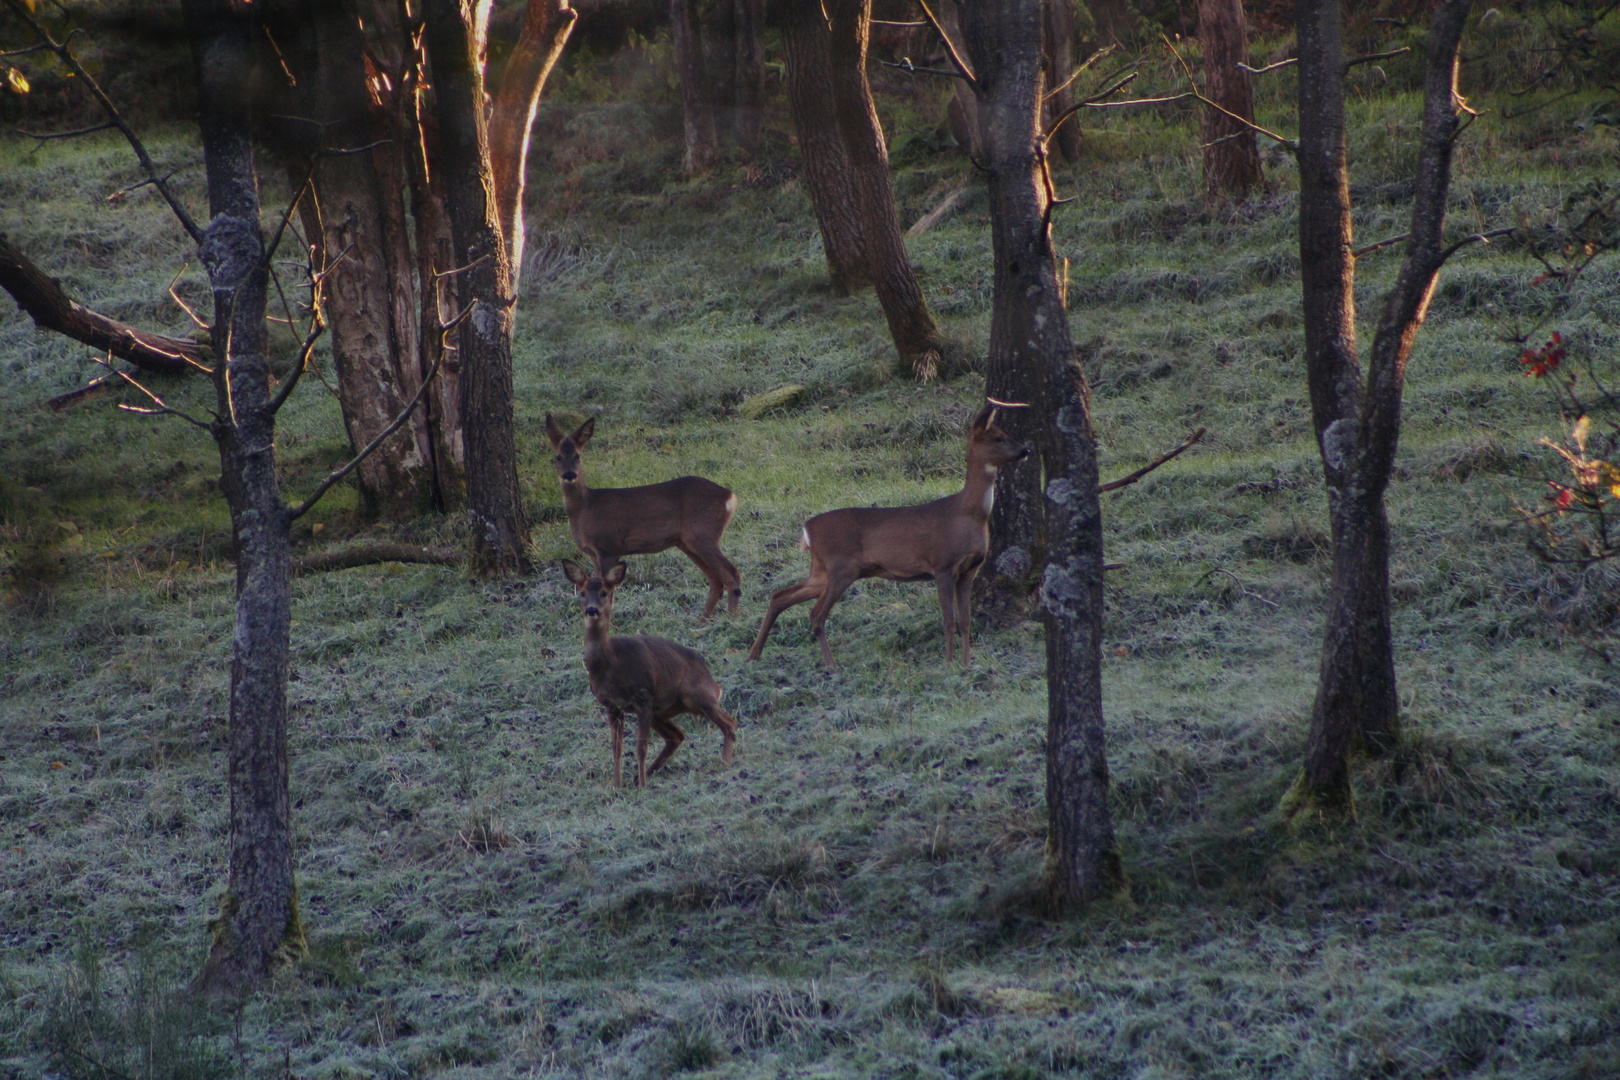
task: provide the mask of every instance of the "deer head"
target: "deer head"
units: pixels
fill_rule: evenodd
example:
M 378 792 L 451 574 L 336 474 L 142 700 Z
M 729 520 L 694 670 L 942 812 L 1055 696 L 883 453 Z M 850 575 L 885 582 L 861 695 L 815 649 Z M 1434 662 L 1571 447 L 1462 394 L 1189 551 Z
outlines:
M 549 412 L 545 417 L 546 431 L 554 451 L 554 460 L 559 478 L 565 485 L 580 482 L 582 477 L 581 453 L 594 431 L 594 417 L 585 421 L 572 435 L 565 436 Z
M 611 613 L 615 589 L 625 580 L 626 568 L 623 563 L 615 564 L 602 576 L 593 575 L 578 563 L 564 559 L 561 565 L 568 579 L 576 588 L 583 603 L 583 613 L 588 629 L 600 627 L 605 630 L 611 624 Z
M 992 475 L 1002 466 L 1028 457 L 1032 451 L 1028 445 L 1013 439 L 995 423 L 999 409 L 987 402 L 970 423 L 969 433 L 968 464 L 970 475 L 975 468 L 983 469 Z

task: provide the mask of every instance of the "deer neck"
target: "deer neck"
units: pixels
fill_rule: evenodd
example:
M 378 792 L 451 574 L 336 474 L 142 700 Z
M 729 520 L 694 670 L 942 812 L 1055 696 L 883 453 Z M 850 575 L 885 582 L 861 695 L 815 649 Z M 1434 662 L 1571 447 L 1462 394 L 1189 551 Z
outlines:
M 587 618 L 585 623 L 584 660 L 588 668 L 612 663 L 614 653 L 611 632 L 610 617 L 604 616 L 594 619 Z
M 994 500 L 995 484 L 998 468 L 971 454 L 968 460 L 966 482 L 960 497 L 964 511 L 970 519 L 982 522 L 988 521 Z
M 570 517 L 576 516 L 584 507 L 588 500 L 589 491 L 582 477 L 572 482 L 559 481 L 566 513 Z

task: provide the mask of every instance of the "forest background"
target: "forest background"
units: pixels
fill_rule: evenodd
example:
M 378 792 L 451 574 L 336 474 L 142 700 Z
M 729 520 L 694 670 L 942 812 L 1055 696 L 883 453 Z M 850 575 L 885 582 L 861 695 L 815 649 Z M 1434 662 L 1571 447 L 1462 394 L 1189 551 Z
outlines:
M 8 311 L 0 328 L 0 755 L 1 894 L 0 1066 L 19 1075 L 585 1075 L 1610 1076 L 1620 1067 L 1615 756 L 1620 690 L 1599 652 L 1616 585 L 1607 568 L 1552 568 L 1531 558 L 1516 508 L 1541 509 L 1566 422 L 1546 387 L 1521 377 L 1522 335 L 1558 331 L 1580 363 L 1613 355 L 1615 275 L 1604 261 L 1561 292 L 1521 237 L 1471 249 L 1448 265 L 1413 356 L 1391 512 L 1403 747 L 1357 772 L 1358 820 L 1339 829 L 1282 829 L 1276 806 L 1298 769 L 1315 677 L 1327 568 L 1326 513 L 1301 364 L 1295 174 L 1284 154 L 1267 154 L 1268 191 L 1234 206 L 1204 202 L 1194 103 L 1085 114 L 1081 158 L 1054 171 L 1067 203 L 1053 217 L 1107 477 L 1126 472 L 1205 425 L 1200 448 L 1105 502 L 1109 571 L 1104 682 L 1115 815 L 1132 898 L 1053 923 L 1023 903 L 1042 858 L 1045 684 L 1037 623 L 980 626 L 973 669 L 944 666 L 933 590 L 866 582 L 831 617 L 844 670 L 824 675 L 802 619 L 787 615 L 763 663 L 742 662 L 769 589 L 800 577 L 799 522 L 836 505 L 903 504 L 954 491 L 982 376 L 958 370 L 923 386 L 898 375 L 874 298 L 831 294 L 774 67 L 759 150 L 683 176 L 679 92 L 667 30 L 584 19 L 541 103 L 530 166 L 530 246 L 514 344 L 520 463 L 539 571 L 524 581 L 470 586 L 459 569 L 384 564 L 295 579 L 292 774 L 298 883 L 311 956 L 233 1014 L 194 1010 L 182 990 L 206 947 L 225 874 L 224 706 L 234 576 L 213 446 L 186 425 L 89 402 L 57 414 L 41 404 L 102 372 L 86 351 Z M 617 486 L 698 472 L 739 493 L 727 548 L 744 575 L 744 617 L 695 628 L 703 582 L 678 553 L 635 559 L 616 613 L 620 630 L 673 636 L 706 654 L 742 727 L 733 771 L 703 726 L 645 793 L 613 792 L 601 725 L 580 664 L 577 603 L 554 563 L 574 554 L 539 422 L 546 412 L 599 418 L 587 475 Z M 144 327 L 183 334 L 190 323 L 164 292 L 191 250 L 151 190 L 106 198 L 142 178 L 125 145 L 106 133 L 46 145 L 8 132 L 0 146 L 0 229 L 89 305 Z M 1514 97 L 1538 38 L 1524 13 L 1508 7 L 1469 24 L 1462 87 L 1483 116 L 1460 141 L 1450 210 L 1459 230 L 1552 226 L 1567 198 L 1615 171 L 1614 97 L 1597 83 Z M 932 311 L 968 359 L 986 351 L 991 275 L 984 189 L 945 122 L 949 87 L 872 64 L 903 225 L 957 195 L 954 212 L 908 243 Z M 102 4 L 92 25 L 103 76 L 185 198 L 202 205 L 188 58 L 174 27 L 138 5 Z M 1377 242 L 1406 228 L 1421 65 L 1409 56 L 1351 69 L 1350 153 L 1358 239 Z M 277 441 L 291 492 L 309 491 L 350 452 L 333 398 L 295 394 Z M 434 516 L 380 530 L 341 486 L 295 529 L 302 554 L 359 536 L 458 544 L 456 526 Z M 1186 77 L 1152 36 L 1189 30 L 1170 8 L 1143 32 L 1139 96 L 1178 93 Z M 14 127 L 73 117 L 76 100 L 45 85 L 4 103 Z M 1259 122 L 1293 132 L 1293 78 L 1285 69 L 1257 82 Z M 1372 314 L 1399 261 L 1393 252 L 1360 261 L 1359 308 Z M 1359 27 L 1367 51 L 1422 42 L 1419 18 Z M 1254 63 L 1289 54 L 1285 24 L 1261 19 Z M 758 414 L 748 399 L 792 384 L 800 393 Z M 196 306 L 207 286 L 194 266 L 174 286 Z M 207 386 L 175 379 L 160 389 L 180 405 Z M 877 42 L 884 60 L 917 47 L 897 33 Z M 267 169 L 266 208 L 286 204 Z

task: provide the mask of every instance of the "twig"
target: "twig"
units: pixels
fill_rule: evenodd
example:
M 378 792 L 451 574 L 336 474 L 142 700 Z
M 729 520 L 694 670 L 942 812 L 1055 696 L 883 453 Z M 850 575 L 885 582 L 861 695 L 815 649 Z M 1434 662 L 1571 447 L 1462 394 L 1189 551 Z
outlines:
M 468 271 L 477 266 L 482 262 L 492 257 L 490 253 L 486 254 L 463 266 L 454 269 L 443 271 L 435 271 L 433 277 L 436 282 L 441 279 L 455 276 Z
M 1161 35 L 1161 39 L 1182 69 L 1192 89 L 1189 94 L 1203 104 L 1238 122 L 1254 132 L 1272 139 L 1292 152 L 1298 151 L 1295 142 L 1273 132 L 1238 114 L 1209 98 L 1197 89 L 1197 85 L 1190 68 L 1167 37 Z
M 110 203 L 120 201 L 126 196 L 143 187 L 156 185 L 161 182 L 165 182 L 173 177 L 174 173 L 172 171 L 160 179 L 154 178 L 148 178 L 134 182 L 108 195 L 106 201 Z
M 82 67 L 66 44 L 57 42 L 33 14 L 28 5 L 21 0 L 4 0 L 5 4 L 32 27 L 43 43 L 58 55 L 91 92 L 108 116 L 110 123 L 124 135 L 143 166 L 187 233 L 200 245 L 204 234 L 166 183 L 158 177 L 157 170 L 143 144 L 93 77 Z
M 1127 86 L 1138 77 L 1139 72 L 1132 71 L 1113 84 L 1071 106 L 1054 118 L 1044 137 L 1050 139 L 1062 125 L 1082 108 L 1099 107 L 1102 100 Z M 1130 102 L 1112 103 L 1115 104 L 1127 104 Z
M 346 464 L 333 471 L 311 496 L 289 512 L 288 521 L 295 520 L 311 509 L 328 490 L 346 476 L 406 422 L 421 401 L 439 370 L 444 351 L 439 350 L 425 378 L 410 401 L 392 422 Z M 476 302 L 467 306 L 454 320 L 442 326 L 442 332 L 446 334 L 468 316 L 475 306 Z
M 904 57 L 900 62 L 880 61 L 882 66 L 900 69 L 912 74 L 928 75 L 969 80 L 969 76 L 957 71 L 924 68 L 916 67 L 909 57 Z
M 1082 63 L 1076 67 L 1065 81 L 1057 87 L 1045 93 L 1043 97 L 1043 102 L 1052 98 L 1070 87 L 1078 78 L 1083 73 L 1099 60 L 1114 51 L 1117 46 L 1109 45 L 1095 52 Z
M 1369 63 L 1402 55 L 1412 51 L 1410 47 L 1404 46 L 1399 48 L 1383 52 L 1365 55 L 1349 59 L 1345 64 L 1346 68 L 1365 63 Z
M 176 274 L 169 284 L 167 291 L 169 296 L 191 319 L 196 327 L 212 333 L 210 325 L 197 314 L 193 308 L 176 293 L 175 286 L 180 278 L 189 267 L 189 259 Z M 211 369 L 203 369 L 211 374 Z
M 60 412 L 91 397 L 97 396 L 108 391 L 116 380 L 115 374 L 95 378 L 82 387 L 48 399 L 46 403 L 50 410 Z
M 35 152 L 47 141 L 77 137 L 112 128 L 116 126 L 109 121 L 84 128 L 61 132 L 38 133 L 17 128 L 18 134 L 38 140 L 38 144 L 34 148 Z M 48 48 L 42 45 L 38 48 Z
M 151 409 L 120 403 L 118 407 L 122 410 L 149 415 L 174 415 L 206 431 L 212 431 L 212 426 L 208 423 L 197 419 L 182 411 L 169 406 L 157 395 L 129 374 L 121 370 L 111 368 L 110 353 L 108 359 L 104 360 L 97 358 L 97 362 L 109 367 L 113 374 L 138 390 L 153 402 L 156 407 Z
M 1365 255 L 1406 240 L 1411 236 L 1408 232 L 1356 249 L 1351 252 L 1352 258 L 1359 258 Z
M 1493 238 L 1510 234 L 1516 231 L 1516 227 L 1506 227 L 1470 236 L 1458 241 L 1442 252 L 1439 257 L 1439 261 L 1442 265 L 1454 254 L 1465 246 L 1478 242 L 1489 243 Z
M 1275 609 L 1278 608 L 1278 604 L 1262 597 L 1244 587 L 1242 580 L 1236 574 L 1222 568 L 1214 568 L 1202 575 L 1194 585 L 1201 584 L 1215 574 L 1222 574 L 1231 578 L 1236 584 L 1241 595 L 1254 599 Z
M 1135 483 L 1153 471 L 1181 454 L 1199 441 L 1206 432 L 1206 428 L 1200 427 L 1180 445 L 1174 449 L 1160 456 L 1141 468 L 1119 479 L 1100 484 L 1098 488 L 1099 494 L 1120 489 Z
M 927 21 L 939 36 L 954 67 L 969 84 L 977 88 L 978 82 L 972 70 L 965 62 L 942 24 L 932 11 L 925 0 L 917 0 L 918 5 Z
M 1235 66 L 1239 69 L 1254 75 L 1260 75 L 1294 65 L 1298 63 L 1298 57 L 1291 57 L 1256 69 L 1245 63 L 1239 62 Z
M 270 404 L 270 413 L 276 414 L 293 391 L 308 364 L 309 358 L 317 340 L 326 327 L 326 320 L 318 305 L 313 316 L 311 326 L 304 339 L 299 350 L 297 362 L 286 381 Z
M 1195 92 L 1185 92 L 1177 94 L 1159 97 L 1139 99 L 1131 99 L 1115 102 L 1094 101 L 1086 103 L 1083 107 L 1092 108 L 1110 108 L 1152 104 L 1170 103 L 1198 97 Z

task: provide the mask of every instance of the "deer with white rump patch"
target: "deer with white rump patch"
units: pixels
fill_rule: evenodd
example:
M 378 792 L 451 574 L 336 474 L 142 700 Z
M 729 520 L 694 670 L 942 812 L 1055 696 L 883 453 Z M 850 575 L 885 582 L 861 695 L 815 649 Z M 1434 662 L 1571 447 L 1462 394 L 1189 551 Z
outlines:
M 969 663 L 970 589 L 989 549 L 989 518 L 998 468 L 1027 457 L 1031 450 L 995 425 L 996 406 L 986 403 L 969 427 L 966 482 L 962 492 L 921 505 L 896 508 L 847 508 L 818 515 L 805 523 L 800 545 L 811 554 L 811 572 L 806 582 L 776 590 L 748 658 L 758 659 L 777 617 L 788 607 L 816 599 L 809 620 L 829 671 L 837 669 L 824 631 L 828 611 L 855 581 L 873 576 L 904 582 L 934 580 L 938 590 L 945 633 L 945 658 L 953 660 L 953 638 L 959 632 L 963 667 Z
M 690 558 L 709 581 L 709 591 L 701 619 L 710 619 L 723 592 L 728 596 L 728 612 L 736 614 L 740 598 L 740 574 L 720 549 L 719 542 L 738 504 L 734 492 L 702 477 L 686 476 L 656 484 L 623 488 L 588 488 L 583 479 L 581 453 L 594 432 L 594 418 L 586 420 L 575 432 L 566 436 L 549 413 L 544 420 L 560 482 L 565 509 L 576 544 L 593 561 L 597 574 L 605 576 L 624 556 L 656 553 L 675 546 Z
M 612 636 L 611 615 L 615 589 L 625 578 L 625 564 L 617 563 L 604 575 L 593 575 L 572 560 L 563 560 L 563 570 L 582 598 L 585 627 L 584 660 L 593 694 L 606 711 L 612 739 L 614 785 L 621 788 L 625 713 L 633 713 L 638 721 L 636 750 L 638 787 L 645 787 L 648 776 L 663 766 L 685 740 L 685 733 L 673 720 L 684 713 L 707 717 L 720 729 L 723 739 L 722 764 L 732 762 L 737 721 L 718 706 L 723 691 L 698 653 L 669 639 L 651 636 Z M 657 732 L 664 740 L 663 748 L 649 769 L 646 757 L 651 732 Z

